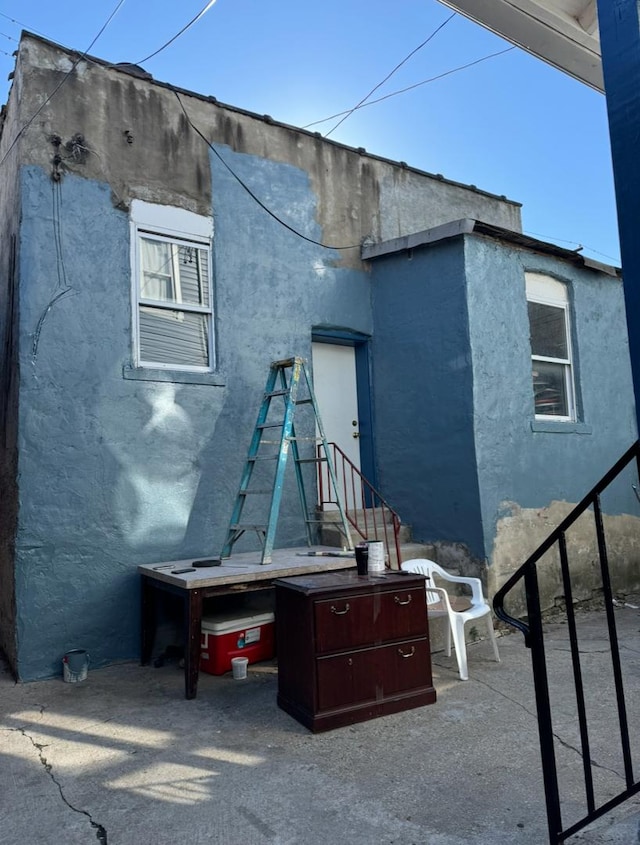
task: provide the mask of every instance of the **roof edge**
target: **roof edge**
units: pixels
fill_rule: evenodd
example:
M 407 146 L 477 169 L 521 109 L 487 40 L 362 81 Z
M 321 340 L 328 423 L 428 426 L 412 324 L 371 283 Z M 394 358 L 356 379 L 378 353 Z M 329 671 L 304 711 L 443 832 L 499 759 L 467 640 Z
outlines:
M 424 247 L 440 242 L 465 235 L 476 235 L 506 242 L 540 253 L 556 256 L 579 266 L 618 278 L 621 274 L 620 268 L 606 264 L 582 255 L 577 250 L 571 250 L 507 229 L 475 219 L 463 218 L 415 233 L 378 243 L 364 243 L 361 249 L 361 259 L 370 260 L 417 248 Z

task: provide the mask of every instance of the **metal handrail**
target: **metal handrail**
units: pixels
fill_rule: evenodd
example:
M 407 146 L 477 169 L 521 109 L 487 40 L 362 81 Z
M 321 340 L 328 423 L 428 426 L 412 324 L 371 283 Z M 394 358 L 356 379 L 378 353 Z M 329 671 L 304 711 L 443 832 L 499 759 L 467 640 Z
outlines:
M 327 445 L 331 451 L 336 475 L 341 482 L 345 497 L 343 504 L 346 517 L 357 533 L 365 540 L 382 540 L 390 560 L 391 541 L 395 550 L 398 569 L 401 562 L 399 538 L 401 522 L 400 517 L 336 443 L 330 441 Z M 326 504 L 338 504 L 334 488 L 326 476 L 326 461 L 322 455 L 322 446 L 318 445 L 318 477 L 319 505 L 323 509 Z M 391 539 L 389 535 L 391 527 L 393 535 Z
M 493 607 L 498 618 L 524 633 L 526 645 L 531 651 L 550 845 L 558 845 L 589 824 L 640 791 L 640 782 L 634 779 L 625 696 L 614 610 L 614 598 L 611 583 L 604 525 L 600 496 L 634 459 L 640 476 L 640 440 L 628 450 L 498 591 L 493 598 Z M 616 797 L 596 807 L 589 742 L 584 682 L 581 666 L 566 537 L 566 532 L 589 508 L 593 509 L 603 594 L 607 622 L 626 786 Z M 564 594 L 582 752 L 584 781 L 587 815 L 563 831 L 550 700 L 538 579 L 537 564 L 544 555 L 557 544 Z M 527 611 L 527 621 L 513 617 L 504 608 L 505 598 L 523 580 Z

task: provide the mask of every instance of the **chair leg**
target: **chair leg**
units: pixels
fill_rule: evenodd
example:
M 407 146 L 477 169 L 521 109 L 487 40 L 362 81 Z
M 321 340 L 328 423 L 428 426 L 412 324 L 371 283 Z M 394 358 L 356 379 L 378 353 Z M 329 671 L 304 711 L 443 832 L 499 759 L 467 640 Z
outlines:
M 446 621 L 446 651 L 445 649 L 446 656 L 451 657 L 451 644 L 452 638 L 451 634 L 452 624 L 448 617 L 445 617 Z
M 496 662 L 501 662 L 498 650 L 497 641 L 494 628 L 491 614 L 490 613 L 486 616 L 487 620 L 489 635 L 492 645 Z
M 467 656 L 466 649 L 464 629 L 464 621 L 458 617 L 451 620 L 451 632 L 453 639 L 460 676 L 460 680 L 468 680 Z

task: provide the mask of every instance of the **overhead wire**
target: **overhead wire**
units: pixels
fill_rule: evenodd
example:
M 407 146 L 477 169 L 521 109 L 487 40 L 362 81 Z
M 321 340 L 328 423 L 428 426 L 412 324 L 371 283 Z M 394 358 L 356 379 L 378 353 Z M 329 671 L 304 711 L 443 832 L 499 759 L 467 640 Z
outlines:
M 517 49 L 514 45 L 502 50 L 492 53 L 473 61 L 449 70 L 435 76 L 382 96 L 373 100 L 367 101 L 356 107 L 358 109 L 373 105 L 433 82 L 486 61 Z M 331 115 L 322 119 L 314 121 L 301 127 L 306 129 L 326 122 L 342 115 L 348 115 L 355 110 L 351 109 Z
M 20 129 L 11 143 L 0 162 L 0 166 L 2 165 L 19 139 L 60 89 L 66 82 L 81 61 L 84 59 L 115 16 L 126 0 L 119 0 L 116 6 L 84 52 L 80 54 L 78 58 L 74 60 L 71 67 L 51 93 L 45 99 L 36 111 Z
M 455 16 L 457 12 L 454 12 L 443 22 L 419 45 L 415 48 L 380 81 L 356 106 L 346 112 L 342 117 L 324 136 L 329 137 L 345 120 L 359 108 L 386 82 L 414 55 L 434 38 L 436 34 L 442 30 Z
M 327 249 L 339 251 L 360 248 L 361 243 L 344 246 L 326 244 L 322 242 L 305 235 L 283 220 L 266 205 L 238 175 L 224 159 L 213 145 L 193 122 L 186 109 L 177 91 L 174 88 L 174 93 L 189 124 L 199 137 L 206 143 L 209 148 L 232 176 L 258 205 L 270 216 L 277 222 L 285 228 L 302 239 L 310 243 Z
M 178 32 L 162 46 L 152 53 L 136 63 L 136 64 L 141 65 L 157 55 L 169 46 L 201 18 L 206 14 L 211 7 L 215 4 L 216 0 L 209 0 L 205 7 Z
M 47 37 L 45 34 L 23 22 L 13 18 L 1 12 L 0 13 L 0 17 L 2 17 L 13 23 L 23 27 L 30 31 L 40 35 L 46 38 Z

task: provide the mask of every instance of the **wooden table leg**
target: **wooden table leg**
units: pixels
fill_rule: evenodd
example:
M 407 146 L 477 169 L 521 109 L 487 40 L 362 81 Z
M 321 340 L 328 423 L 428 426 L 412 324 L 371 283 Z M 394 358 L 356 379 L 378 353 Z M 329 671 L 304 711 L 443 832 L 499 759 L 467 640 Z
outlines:
M 141 580 L 141 665 L 147 665 L 150 661 L 154 643 L 156 630 L 156 591 L 152 585 L 151 579 L 143 576 Z
M 186 591 L 185 602 L 185 695 L 186 699 L 194 699 L 197 694 L 197 687 L 199 670 L 201 642 L 202 598 L 200 590 L 194 589 Z

